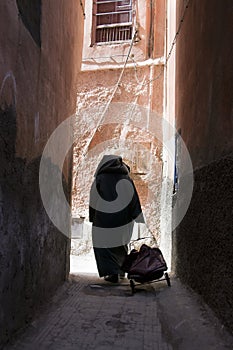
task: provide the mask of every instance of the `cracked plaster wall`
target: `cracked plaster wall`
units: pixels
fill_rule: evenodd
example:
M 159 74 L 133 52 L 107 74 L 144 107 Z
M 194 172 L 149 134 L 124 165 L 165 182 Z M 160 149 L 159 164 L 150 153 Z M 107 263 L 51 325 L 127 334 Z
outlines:
M 82 159 L 82 150 L 88 143 L 98 122 L 102 115 L 104 107 L 111 97 L 113 87 L 117 80 L 119 75 L 119 71 L 113 70 L 106 71 L 86 72 L 81 73 L 78 86 L 78 99 L 77 126 L 80 132 L 79 124 L 81 124 L 84 134 L 77 134 L 74 150 L 73 216 L 79 216 L 88 217 L 88 207 L 90 186 L 93 180 L 93 175 L 99 161 L 103 154 L 114 153 L 121 154 L 131 167 L 132 171 L 132 177 L 138 190 L 139 194 L 148 223 L 157 238 L 160 236 L 160 202 L 162 162 L 161 157 L 162 148 L 161 141 L 159 141 L 151 134 L 145 131 L 147 120 L 146 116 L 140 117 L 137 111 L 134 107 L 135 102 L 145 110 L 151 104 L 148 98 L 149 92 L 149 83 L 141 87 L 137 80 L 144 82 L 149 79 L 149 67 L 137 69 L 137 77 L 133 69 L 125 71 L 122 81 L 113 98 L 111 103 L 116 106 L 119 102 L 119 108 L 114 109 L 113 113 L 106 113 L 107 116 L 103 118 L 104 125 L 98 129 L 88 148 L 87 153 L 92 155 L 92 160 L 87 159 Z M 151 119 L 156 118 L 160 123 L 163 113 L 163 76 L 153 84 L 153 95 L 152 99 L 153 111 L 149 114 Z M 146 170 L 143 174 L 137 173 L 137 169 L 135 169 L 135 155 L 137 144 L 145 149 L 147 154 L 143 157 L 147 159 Z M 163 65 L 154 67 L 155 72 L 155 76 L 163 69 Z M 147 198 L 148 193 L 153 194 L 153 198 Z M 136 127 L 134 125 L 134 119 L 138 121 Z M 122 112 L 123 116 L 119 116 Z

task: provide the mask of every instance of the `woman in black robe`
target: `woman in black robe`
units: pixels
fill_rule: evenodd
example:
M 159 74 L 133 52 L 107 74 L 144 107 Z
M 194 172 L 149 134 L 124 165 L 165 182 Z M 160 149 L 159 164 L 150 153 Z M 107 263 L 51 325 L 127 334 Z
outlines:
M 92 185 L 90 193 L 89 220 L 93 223 L 92 230 L 93 247 L 98 270 L 99 276 L 110 282 L 118 282 L 118 277 L 121 272 L 121 268 L 128 251 L 128 244 L 132 235 L 134 221 L 139 222 L 144 222 L 143 216 L 139 199 L 136 189 L 132 180 L 129 175 L 130 169 L 122 160 L 121 156 L 109 155 L 105 155 L 98 166 L 95 175 L 95 179 Z

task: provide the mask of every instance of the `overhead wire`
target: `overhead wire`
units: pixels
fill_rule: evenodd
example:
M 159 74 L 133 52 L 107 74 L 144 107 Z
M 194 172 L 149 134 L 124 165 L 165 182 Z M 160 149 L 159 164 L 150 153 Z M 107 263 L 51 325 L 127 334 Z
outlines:
M 85 146 L 84 152 L 82 153 L 82 157 L 85 157 L 88 150 L 90 144 L 102 121 L 105 115 L 114 96 L 119 86 L 126 67 L 127 63 L 129 59 L 130 55 L 133 45 L 135 38 L 137 34 L 137 30 L 135 30 L 134 34 L 131 41 L 130 46 L 128 51 L 127 56 L 125 60 L 124 65 L 122 69 L 117 82 L 114 87 L 113 92 L 112 92 L 110 97 L 106 104 L 102 113 L 98 121 L 96 126 L 93 131 L 90 138 Z
M 151 82 L 159 79 L 162 75 L 164 71 L 164 67 L 167 67 L 167 64 L 171 56 L 177 40 L 178 35 L 179 35 L 185 18 L 187 10 L 189 6 L 189 4 L 191 0 L 187 0 L 187 2 L 184 9 L 183 13 L 179 22 L 179 25 L 176 33 L 173 40 L 169 51 L 167 55 L 164 64 L 161 66 L 163 67 L 160 72 L 156 77 L 152 79 L 148 79 L 145 83 L 145 85 L 150 83 Z

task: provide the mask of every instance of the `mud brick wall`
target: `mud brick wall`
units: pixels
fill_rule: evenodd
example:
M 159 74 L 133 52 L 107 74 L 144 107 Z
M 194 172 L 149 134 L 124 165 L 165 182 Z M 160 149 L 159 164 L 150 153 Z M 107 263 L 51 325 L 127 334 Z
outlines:
M 11 1 L 0 1 L 0 162 L 0 325 L 0 345 L 12 338 L 17 331 L 30 321 L 38 307 L 49 298 L 68 276 L 69 270 L 69 261 L 70 239 L 53 225 L 44 209 L 39 190 L 39 167 L 43 150 L 51 134 L 62 121 L 69 117 L 75 112 L 76 100 L 76 82 L 81 60 L 83 16 L 80 3 L 75 0 L 63 1 L 47 1 L 13 0 Z M 67 200 L 71 203 L 72 149 L 65 161 L 62 171 L 48 159 L 51 180 L 63 173 L 63 185 Z M 57 193 L 56 188 L 51 196 L 51 203 L 57 204 Z M 63 218 L 62 213 L 58 213 L 59 217 Z
M 174 238 L 176 243 L 176 271 L 183 281 L 187 283 L 204 297 L 205 301 L 209 304 L 226 325 L 233 331 L 233 316 L 232 312 L 233 304 L 233 291 L 232 282 L 233 260 L 232 248 L 233 246 L 233 188 L 232 184 L 233 164 L 233 155 L 212 163 L 207 166 L 195 171 L 194 175 L 195 179 L 193 195 L 188 211 L 182 222 L 176 230 Z
M 16 118 L 14 107 L 6 107 L 0 110 L 0 153 L 1 157 L 0 180 L 0 230 L 1 234 L 0 257 L 0 300 L 1 310 L 0 315 L 1 341 L 6 341 L 15 330 L 25 325 L 32 317 L 38 305 L 48 298 L 67 277 L 67 261 L 69 257 L 69 239 L 55 228 L 48 217 L 41 200 L 39 188 L 39 170 L 40 158 L 36 158 L 27 163 L 21 158 L 15 156 Z
M 205 300 L 213 309 L 225 324 L 233 331 L 233 316 L 232 312 L 233 294 L 232 278 L 233 274 L 233 188 L 232 184 L 233 164 L 233 101 L 232 97 L 233 81 L 232 59 L 233 51 L 233 46 L 229 45 L 232 33 L 232 13 L 233 3 L 229 0 L 223 2 L 217 1 L 219 0 L 190 1 L 177 43 L 176 50 L 176 125 L 189 151 L 192 160 L 194 172 L 194 187 L 192 199 L 187 213 L 174 235 L 173 245 L 174 249 L 174 257 L 177 264 L 177 272 L 180 277 L 203 296 Z M 186 3 L 182 0 L 177 0 L 177 25 L 181 17 Z M 180 163 L 184 163 L 181 154 Z

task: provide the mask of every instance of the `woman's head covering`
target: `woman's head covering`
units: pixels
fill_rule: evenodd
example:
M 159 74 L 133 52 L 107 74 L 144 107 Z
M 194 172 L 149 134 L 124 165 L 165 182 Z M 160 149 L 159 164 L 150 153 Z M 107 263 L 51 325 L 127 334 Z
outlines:
M 113 155 L 104 155 L 97 168 L 95 175 L 96 176 L 102 173 L 116 173 L 129 174 L 130 171 L 130 167 L 126 164 L 123 161 L 121 156 Z

